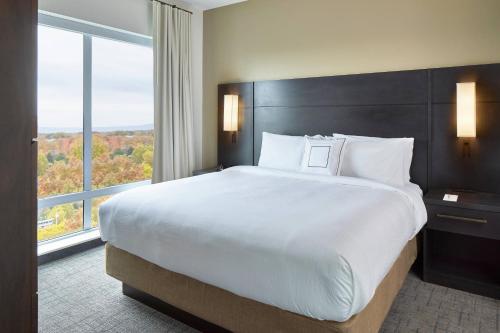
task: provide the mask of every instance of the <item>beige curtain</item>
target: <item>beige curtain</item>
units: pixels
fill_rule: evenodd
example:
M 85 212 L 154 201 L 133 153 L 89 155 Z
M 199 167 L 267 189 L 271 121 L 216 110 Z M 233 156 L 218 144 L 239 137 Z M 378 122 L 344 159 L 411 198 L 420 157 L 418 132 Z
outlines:
M 191 175 L 194 162 L 193 133 L 192 82 L 191 45 L 191 14 L 181 10 L 170 7 L 157 1 L 153 1 L 153 37 L 154 59 L 154 110 L 155 114 L 154 135 L 153 183 L 176 179 Z

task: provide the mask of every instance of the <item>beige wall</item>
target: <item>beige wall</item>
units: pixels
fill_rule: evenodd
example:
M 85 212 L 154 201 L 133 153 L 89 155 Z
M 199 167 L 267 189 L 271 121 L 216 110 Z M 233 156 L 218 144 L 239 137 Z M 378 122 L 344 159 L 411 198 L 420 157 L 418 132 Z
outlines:
M 485 63 L 500 62 L 500 0 L 309 0 L 250 0 L 243 3 L 206 11 L 204 15 L 203 150 L 203 161 L 205 166 L 216 165 L 217 159 L 217 84 L 231 82 L 385 71 Z

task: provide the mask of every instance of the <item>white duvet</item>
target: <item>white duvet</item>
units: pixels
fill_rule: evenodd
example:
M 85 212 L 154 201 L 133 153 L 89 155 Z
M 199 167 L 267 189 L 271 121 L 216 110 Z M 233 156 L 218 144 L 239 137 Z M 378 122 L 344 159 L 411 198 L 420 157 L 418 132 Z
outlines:
M 117 247 L 165 268 L 254 300 L 317 319 L 343 321 L 358 313 L 369 303 L 376 289 L 406 244 L 420 229 L 426 221 L 426 212 L 418 186 L 410 184 L 404 188 L 396 188 L 370 181 L 355 178 L 312 175 L 254 167 L 234 167 L 223 171 L 144 187 L 118 194 L 101 206 L 99 214 L 102 239 Z

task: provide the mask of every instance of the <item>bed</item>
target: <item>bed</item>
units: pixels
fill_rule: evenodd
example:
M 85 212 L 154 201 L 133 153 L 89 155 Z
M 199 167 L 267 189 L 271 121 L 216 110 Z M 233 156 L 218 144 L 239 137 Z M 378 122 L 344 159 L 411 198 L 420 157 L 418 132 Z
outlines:
M 229 330 L 241 332 L 264 331 L 282 331 L 377 332 L 416 255 L 415 237 L 427 219 L 419 186 L 410 183 L 399 188 L 360 178 L 316 175 L 251 166 L 241 166 L 210 174 L 139 188 L 115 196 L 100 207 L 100 224 L 102 237 L 107 243 L 107 272 L 128 286 L 140 290 L 189 313 Z
M 117 195 L 99 209 L 102 238 L 106 240 L 106 272 L 123 282 L 124 293 L 150 304 L 167 304 L 230 331 L 241 332 L 378 332 L 417 255 L 416 236 L 427 218 L 421 195 L 428 188 L 430 135 L 429 96 L 429 73 L 425 71 L 394 72 L 221 84 L 218 91 L 218 161 L 227 168 L 223 171 L 151 186 Z M 302 137 L 306 135 L 337 136 L 333 132 L 350 134 L 349 142 L 356 137 L 411 139 L 411 154 L 398 165 L 404 169 L 404 185 L 383 183 L 392 176 L 384 166 L 406 156 L 400 153 L 380 154 L 349 165 L 367 167 L 363 172 L 348 177 L 341 172 L 334 177 L 312 173 L 312 169 L 298 170 L 299 157 L 291 157 L 307 152 L 303 147 L 266 151 L 268 133 Z M 239 125 L 237 134 L 223 131 L 225 94 L 239 95 Z M 319 149 L 341 157 L 347 150 L 330 149 Z M 376 180 L 366 176 L 374 172 L 385 173 L 385 177 Z M 345 159 L 337 159 L 328 165 L 343 168 Z M 203 331 L 214 331 L 213 326 Z

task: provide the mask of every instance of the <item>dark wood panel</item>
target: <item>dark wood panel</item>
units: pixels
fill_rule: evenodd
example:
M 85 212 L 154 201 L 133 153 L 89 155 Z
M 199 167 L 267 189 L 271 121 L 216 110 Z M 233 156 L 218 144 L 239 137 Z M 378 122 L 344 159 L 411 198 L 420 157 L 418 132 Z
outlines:
M 432 103 L 456 103 L 456 83 L 461 82 L 476 82 L 476 97 L 478 102 L 500 102 L 500 64 L 490 64 L 486 65 L 479 65 L 432 69 Z
M 255 106 L 296 106 L 359 105 L 420 104 L 427 102 L 427 73 L 424 69 L 419 71 L 407 71 L 363 74 L 325 77 L 297 79 L 255 82 Z
M 2 332 L 36 332 L 37 305 L 36 292 L 36 183 L 36 144 L 31 144 L 31 138 L 36 135 L 36 45 L 37 1 L 2 0 L 0 4 L 0 140 L 0 208 L 1 213 L 0 224 L 0 265 L 1 269 L 0 280 L 0 327 Z
M 414 156 L 411 172 L 412 180 L 417 183 L 425 190 L 427 186 L 427 105 L 386 105 L 381 106 L 322 107 L 255 107 L 254 114 L 254 130 L 255 134 L 254 143 L 254 161 L 256 165 L 259 159 L 262 140 L 262 132 L 292 135 L 313 135 L 317 134 L 330 135 L 335 132 L 347 134 L 383 137 L 415 137 Z
M 226 165 L 250 164 L 249 150 L 253 150 L 253 163 L 258 164 L 262 131 L 286 134 L 330 134 L 334 131 L 350 134 L 387 137 L 410 136 L 416 138 L 411 178 L 426 190 L 428 183 L 434 187 L 448 187 L 500 193 L 500 158 L 498 152 L 500 140 L 500 85 L 500 64 L 488 64 L 445 68 L 313 78 L 254 82 L 254 107 L 244 110 L 244 115 L 247 119 L 253 115 L 252 124 L 245 122 L 242 126 L 254 126 L 253 148 L 249 143 L 250 137 L 247 132 L 237 145 L 230 145 L 230 135 L 221 132 L 219 137 L 223 147 L 219 151 L 220 161 L 226 161 Z M 477 139 L 468 139 L 471 149 L 471 158 L 464 157 L 462 153 L 464 140 L 456 138 L 455 102 L 456 98 L 456 82 L 475 81 L 477 85 Z M 242 84 L 221 86 L 224 90 L 231 86 L 238 91 L 242 89 Z M 413 107 L 414 112 L 407 113 L 394 111 Z M 361 112 L 351 112 L 357 108 Z
M 477 137 L 465 140 L 456 137 L 456 104 L 434 104 L 432 116 L 432 138 L 431 147 L 432 157 L 431 186 L 441 188 L 469 189 L 477 191 L 500 193 L 500 129 L 500 103 L 477 103 Z M 469 142 L 471 157 L 463 155 L 463 141 Z M 496 93 L 500 95 L 500 90 Z
M 236 84 L 229 84 L 219 85 L 218 99 L 218 104 L 219 108 L 218 113 L 218 160 L 224 167 L 228 167 L 238 165 L 253 165 L 253 83 L 238 83 Z M 232 133 L 223 131 L 224 94 L 234 94 L 239 96 L 239 130 L 236 135 L 236 142 L 232 143 Z

